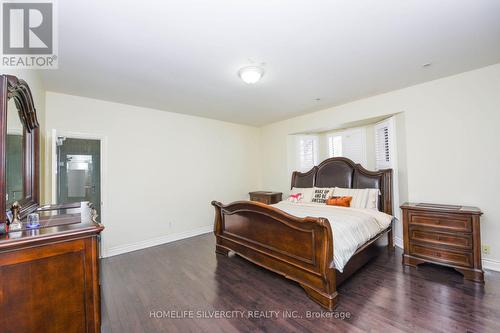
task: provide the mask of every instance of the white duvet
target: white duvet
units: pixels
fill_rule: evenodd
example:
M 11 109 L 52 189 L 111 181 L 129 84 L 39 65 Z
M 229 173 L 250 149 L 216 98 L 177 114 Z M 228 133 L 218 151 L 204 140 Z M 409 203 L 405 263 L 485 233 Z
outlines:
M 334 256 L 334 260 L 335 268 L 343 273 L 343 268 L 359 247 L 388 227 L 391 222 L 393 217 L 387 214 L 371 209 L 360 209 L 348 207 L 341 207 L 315 203 L 294 203 L 287 201 L 282 201 L 271 206 L 273 206 L 292 215 L 303 218 L 308 216 L 313 217 L 320 217 L 328 219 L 333 232 Z

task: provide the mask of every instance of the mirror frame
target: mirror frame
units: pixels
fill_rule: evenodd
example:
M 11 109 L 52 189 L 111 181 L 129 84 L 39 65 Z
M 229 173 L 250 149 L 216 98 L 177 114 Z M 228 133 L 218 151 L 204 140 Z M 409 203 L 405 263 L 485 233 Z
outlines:
M 0 222 L 7 222 L 6 211 L 11 208 L 6 206 L 6 146 L 7 124 L 7 114 L 8 100 L 14 99 L 23 128 L 23 184 L 24 198 L 18 201 L 21 206 L 20 214 L 21 218 L 34 211 L 39 207 L 39 124 L 37 118 L 31 91 L 27 83 L 23 80 L 11 75 L 1 75 L 0 80 L 0 180 Z

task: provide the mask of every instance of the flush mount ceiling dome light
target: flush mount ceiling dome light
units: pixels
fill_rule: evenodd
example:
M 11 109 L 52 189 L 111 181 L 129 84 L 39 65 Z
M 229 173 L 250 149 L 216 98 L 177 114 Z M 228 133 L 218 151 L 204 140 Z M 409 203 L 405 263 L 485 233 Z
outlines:
M 264 70 L 262 67 L 256 66 L 248 66 L 240 69 L 238 72 L 239 77 L 246 83 L 249 84 L 254 84 L 260 80 L 264 74 Z

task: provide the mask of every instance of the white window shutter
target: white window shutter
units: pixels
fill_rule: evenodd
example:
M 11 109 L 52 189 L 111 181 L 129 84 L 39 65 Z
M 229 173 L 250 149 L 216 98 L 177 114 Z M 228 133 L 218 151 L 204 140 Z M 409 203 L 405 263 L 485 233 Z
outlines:
M 393 128 L 392 119 L 391 119 L 375 124 L 375 139 L 376 169 L 384 169 L 393 167 L 393 136 Z
M 395 115 L 374 125 L 375 138 L 376 170 L 385 169 L 393 169 L 393 210 L 394 214 L 397 219 L 401 218 L 399 206 L 399 179 L 397 151 L 396 128 L 396 121 Z
M 302 135 L 297 137 L 297 149 L 296 153 L 297 157 L 297 166 L 299 170 L 303 172 L 308 171 L 312 168 L 317 164 L 318 156 L 318 140 L 316 136 Z
M 341 157 L 343 153 L 342 148 L 342 136 L 340 135 L 330 135 L 332 136 L 328 136 L 328 149 L 329 157 Z

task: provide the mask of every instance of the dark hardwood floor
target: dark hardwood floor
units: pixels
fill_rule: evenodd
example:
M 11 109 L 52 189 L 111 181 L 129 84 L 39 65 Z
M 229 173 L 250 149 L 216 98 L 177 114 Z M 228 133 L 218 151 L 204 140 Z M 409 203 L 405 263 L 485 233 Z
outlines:
M 102 332 L 329 332 L 464 332 L 500 332 L 500 273 L 487 272 L 485 286 L 463 280 L 460 274 L 450 269 L 429 265 L 424 265 L 416 269 L 401 266 L 401 250 L 397 248 L 394 252 L 386 252 L 363 268 L 339 288 L 340 302 L 334 313 L 328 313 L 308 298 L 302 288 L 296 284 L 234 255 L 226 257 L 214 253 L 214 237 L 209 234 L 102 260 Z M 308 311 L 317 316 L 351 316 L 347 319 L 329 318 L 308 318 Z M 276 313 L 248 312 L 250 311 L 280 311 Z M 233 318 L 206 318 L 215 315 Z M 270 318 L 254 318 L 266 315 Z

